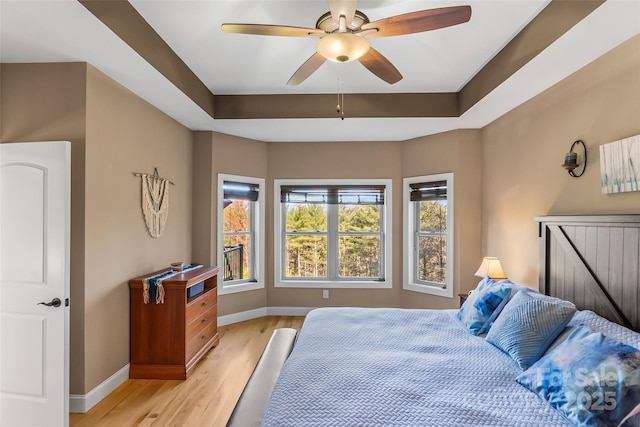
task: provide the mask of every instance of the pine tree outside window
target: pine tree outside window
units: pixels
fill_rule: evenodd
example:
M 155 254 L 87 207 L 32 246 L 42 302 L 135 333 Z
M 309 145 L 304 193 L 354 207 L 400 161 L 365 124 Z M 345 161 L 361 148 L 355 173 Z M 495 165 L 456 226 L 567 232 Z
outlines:
M 404 259 L 404 289 L 450 297 L 453 295 L 453 173 L 407 178 L 403 180 L 405 209 L 404 238 L 406 255 Z
M 275 253 L 282 255 L 275 260 L 275 286 L 294 287 L 338 287 L 367 288 L 390 287 L 390 243 L 390 197 L 391 189 L 390 180 L 275 180 L 276 208 Z

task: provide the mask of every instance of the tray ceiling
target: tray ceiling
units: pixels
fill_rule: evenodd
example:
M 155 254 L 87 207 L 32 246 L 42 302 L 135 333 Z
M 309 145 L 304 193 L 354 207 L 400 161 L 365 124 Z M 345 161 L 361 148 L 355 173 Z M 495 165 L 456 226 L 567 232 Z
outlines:
M 2 62 L 87 62 L 191 129 L 211 130 L 263 141 L 352 141 L 403 140 L 459 128 L 478 128 L 484 126 L 640 32 L 640 1 L 579 2 L 538 0 L 524 1 L 422 1 L 360 0 L 356 6 L 372 20 L 424 9 L 471 4 L 472 16 L 468 23 L 416 34 L 371 39 L 369 44 L 389 59 L 403 75 L 403 79 L 392 86 L 380 80 L 357 62 L 342 64 L 327 62 L 299 86 L 287 86 L 287 80 L 315 50 L 316 39 L 222 33 L 220 27 L 223 22 L 237 22 L 314 27 L 317 19 L 329 9 L 326 1 L 252 1 L 240 0 L 218 1 L 9 1 L 0 2 L 0 58 Z M 335 110 L 338 91 L 344 92 L 345 120 L 340 120 Z

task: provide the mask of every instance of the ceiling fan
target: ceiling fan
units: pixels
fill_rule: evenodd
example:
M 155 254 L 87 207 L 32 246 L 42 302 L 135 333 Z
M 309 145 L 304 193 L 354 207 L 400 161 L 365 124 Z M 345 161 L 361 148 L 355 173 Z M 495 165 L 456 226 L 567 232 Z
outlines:
M 407 13 L 370 22 L 367 16 L 356 8 L 356 0 L 328 0 L 330 11 L 321 16 L 316 23 L 316 28 L 309 28 L 274 25 L 239 23 L 222 23 L 222 31 L 232 33 L 275 36 L 304 37 L 319 38 L 316 51 L 292 76 L 286 84 L 291 85 L 299 85 L 321 66 L 327 60 L 338 62 L 349 62 L 357 60 L 376 76 L 390 84 L 394 84 L 402 79 L 402 75 L 388 59 L 371 47 L 367 39 L 372 38 L 402 35 L 434 30 L 468 22 L 471 16 L 471 7 L 467 5 L 437 8 Z

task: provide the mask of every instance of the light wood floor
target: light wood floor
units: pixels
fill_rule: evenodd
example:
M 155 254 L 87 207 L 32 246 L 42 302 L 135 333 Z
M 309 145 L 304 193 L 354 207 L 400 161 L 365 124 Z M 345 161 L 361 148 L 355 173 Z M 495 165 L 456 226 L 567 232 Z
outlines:
M 304 317 L 295 317 L 270 316 L 235 324 L 219 327 L 220 343 L 203 358 L 186 381 L 144 380 L 128 380 L 98 404 L 85 414 L 70 414 L 70 427 L 99 426 L 173 426 L 216 427 L 225 425 L 273 330 L 282 327 L 290 327 L 300 330 Z

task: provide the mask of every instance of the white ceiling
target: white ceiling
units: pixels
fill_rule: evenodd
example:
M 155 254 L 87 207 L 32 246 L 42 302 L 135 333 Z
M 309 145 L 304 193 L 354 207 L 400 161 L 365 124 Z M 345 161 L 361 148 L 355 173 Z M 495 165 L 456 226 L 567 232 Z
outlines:
M 429 32 L 370 40 L 371 45 L 390 60 L 405 77 L 393 86 L 381 81 L 357 62 L 342 64 L 328 62 L 298 87 L 286 86 L 287 80 L 315 50 L 316 39 L 226 34 L 219 27 L 224 21 L 314 27 L 318 17 L 329 10 L 325 0 L 250 1 L 130 0 L 132 5 L 214 94 L 291 94 L 336 93 L 339 79 L 344 93 L 402 93 L 457 92 L 532 19 L 546 6 L 549 0 L 514 0 L 424 1 L 360 0 L 357 7 L 372 20 L 429 8 L 471 4 L 472 16 L 468 23 Z M 88 62 L 192 130 L 212 130 L 264 141 L 350 141 L 403 140 L 453 129 L 482 127 L 524 102 L 629 38 L 640 32 L 640 1 L 608 0 L 563 36 L 459 118 L 311 119 L 214 120 L 134 51 L 76 0 L 22 1 L 0 0 L 0 61 L 5 62 L 49 62 L 72 61 Z M 348 94 L 343 105 L 348 112 Z

